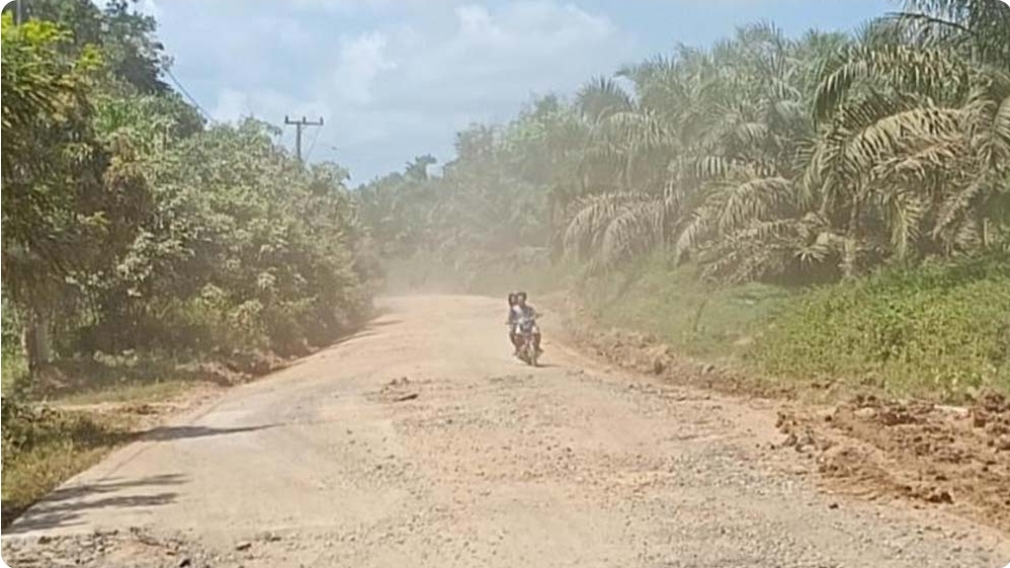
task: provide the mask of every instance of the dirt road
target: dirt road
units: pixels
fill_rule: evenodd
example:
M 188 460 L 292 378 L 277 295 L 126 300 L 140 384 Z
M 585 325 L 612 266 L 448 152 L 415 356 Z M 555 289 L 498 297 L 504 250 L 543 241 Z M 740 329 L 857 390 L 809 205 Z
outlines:
M 223 398 L 109 457 L 27 512 L 4 533 L 4 559 L 13 566 L 87 565 L 98 566 L 246 566 L 449 567 L 506 566 L 826 568 L 830 567 L 1001 568 L 1010 560 L 1010 544 L 999 534 L 942 513 L 842 499 L 818 492 L 799 455 L 770 447 L 782 441 L 770 404 L 729 399 L 625 374 L 586 359 L 547 334 L 543 369 L 531 369 L 508 357 L 502 301 L 474 297 L 419 297 L 386 301 L 387 313 L 362 333 L 266 379 L 234 389 Z

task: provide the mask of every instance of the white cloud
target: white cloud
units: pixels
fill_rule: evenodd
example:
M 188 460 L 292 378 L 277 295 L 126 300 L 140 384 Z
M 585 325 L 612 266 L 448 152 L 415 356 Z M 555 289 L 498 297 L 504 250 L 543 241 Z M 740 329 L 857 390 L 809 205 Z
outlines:
M 387 37 L 381 32 L 370 32 L 354 38 L 341 40 L 339 61 L 332 75 L 332 86 L 337 94 L 354 104 L 367 104 L 372 101 L 371 91 L 373 81 L 380 72 L 393 70 L 397 67 L 395 63 L 387 59 L 384 53 L 387 45 Z
M 233 121 L 250 114 L 252 110 L 250 102 L 250 96 L 246 93 L 241 92 L 230 88 L 225 88 L 220 91 L 215 105 L 211 111 L 211 115 L 219 120 L 228 121 Z
M 332 114 L 329 106 L 324 101 L 305 101 L 275 90 L 267 89 L 245 92 L 229 88 L 220 90 L 210 112 L 213 118 L 220 121 L 232 121 L 251 116 L 274 123 L 282 123 L 284 116 L 314 118 L 321 116 L 326 117 Z
M 456 130 L 470 122 L 509 118 L 534 94 L 569 93 L 594 74 L 610 73 L 635 54 L 633 40 L 605 17 L 592 14 L 573 4 L 553 0 L 486 4 L 454 2 L 390 2 L 386 0 L 298 0 L 296 10 L 260 2 L 212 3 L 195 19 L 176 3 L 162 3 L 167 17 L 162 34 L 177 59 L 177 75 L 186 83 L 199 80 L 216 119 L 227 120 L 251 114 L 279 124 L 285 115 L 325 116 L 326 122 L 315 157 L 325 157 L 330 146 L 341 148 L 335 158 L 350 167 L 356 182 L 399 167 L 415 155 L 430 152 L 449 159 Z

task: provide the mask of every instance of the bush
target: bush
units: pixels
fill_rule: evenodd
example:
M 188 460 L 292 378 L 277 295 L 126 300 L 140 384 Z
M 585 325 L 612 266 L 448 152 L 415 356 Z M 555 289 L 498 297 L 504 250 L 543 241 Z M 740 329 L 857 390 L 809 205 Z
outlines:
M 697 267 L 688 265 L 673 268 L 662 254 L 655 254 L 639 261 L 626 272 L 599 276 L 584 282 L 581 291 L 583 302 L 603 323 L 627 329 L 655 334 L 660 339 L 688 355 L 719 358 L 733 356 L 743 353 L 766 321 L 787 303 L 792 294 L 787 288 L 757 283 L 727 287 L 721 287 L 699 280 Z
M 774 323 L 756 345 L 752 355 L 763 368 L 772 373 L 801 378 L 816 376 L 846 377 L 879 386 L 898 394 L 933 394 L 946 399 L 957 399 L 976 389 L 989 386 L 1010 393 L 1010 258 L 1005 254 L 964 260 L 956 265 L 887 270 L 859 281 L 833 285 L 808 294 Z
M 53 489 L 62 481 L 96 462 L 108 450 L 132 438 L 132 434 L 126 424 L 116 424 L 107 418 L 94 417 L 80 413 L 69 413 L 22 403 L 5 396 L 0 401 L 0 418 L 3 424 L 2 435 L 2 523 L 9 524 L 20 512 Z
M 271 140 L 269 127 L 249 119 L 236 126 L 217 126 L 178 142 L 160 159 L 144 166 L 157 210 L 122 252 L 113 271 L 104 272 L 80 285 L 88 316 L 72 320 L 85 322 L 65 332 L 75 339 L 61 345 L 57 355 L 148 350 L 178 354 L 239 356 L 272 351 L 282 356 L 303 355 L 313 346 L 323 346 L 346 332 L 369 312 L 371 278 L 376 276 L 374 263 L 357 223 L 341 170 L 331 163 L 304 168 Z M 67 322 L 77 306 L 59 315 Z

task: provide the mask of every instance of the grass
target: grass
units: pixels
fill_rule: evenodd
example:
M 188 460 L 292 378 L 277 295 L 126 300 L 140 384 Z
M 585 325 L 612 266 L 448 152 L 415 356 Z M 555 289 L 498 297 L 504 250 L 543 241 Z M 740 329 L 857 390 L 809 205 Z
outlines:
M 698 280 L 695 268 L 688 266 L 670 268 L 661 255 L 642 260 L 625 274 L 613 274 L 593 279 L 584 284 L 581 294 L 586 305 L 600 321 L 616 327 L 651 333 L 681 352 L 695 357 L 716 359 L 735 358 L 743 354 L 761 331 L 761 325 L 785 306 L 794 294 L 780 287 L 756 284 L 727 288 L 718 288 Z
M 173 380 L 167 381 L 143 383 L 132 383 L 114 387 L 98 388 L 60 395 L 51 399 L 53 403 L 70 406 L 106 403 L 138 403 L 163 402 L 180 396 L 193 386 L 193 381 Z
M 885 270 L 860 280 L 823 287 L 794 290 L 755 283 L 729 287 L 713 286 L 700 282 L 693 267 L 670 268 L 659 255 L 642 260 L 621 274 L 612 274 L 585 281 L 580 288 L 582 300 L 603 324 L 653 334 L 682 353 L 705 360 L 730 360 L 772 380 L 799 386 L 830 383 L 836 386 L 878 390 L 893 395 L 957 402 L 987 388 L 1010 394 L 1010 259 L 1005 255 L 967 260 L 954 264 Z
M 129 354 L 116 356 L 103 355 L 94 358 L 69 360 L 61 362 L 48 372 L 41 385 L 34 389 L 34 397 L 61 404 L 87 404 L 101 402 L 118 402 L 122 403 L 162 401 L 178 395 L 194 385 L 203 382 L 221 382 L 223 378 L 190 366 L 183 366 L 176 359 L 155 354 Z
M 32 386 L 27 384 L 24 360 L 19 352 L 3 354 L 2 393 L 4 397 L 13 396 L 22 401 L 43 401 L 54 404 L 80 405 L 104 402 L 125 403 L 136 403 L 162 401 L 173 398 L 199 383 L 225 383 L 227 379 L 219 374 L 204 370 L 194 365 L 184 365 L 175 358 L 152 353 L 146 354 L 100 355 L 90 358 L 77 358 L 58 361 L 45 370 Z M 20 385 L 23 392 L 17 393 L 16 385 Z
M 13 394 L 17 385 L 22 382 L 27 375 L 27 365 L 23 356 L 19 350 L 9 349 L 5 347 L 0 358 L 0 393 L 4 396 L 9 396 Z
M 96 463 L 109 451 L 133 438 L 130 420 L 121 416 L 59 411 L 15 403 L 5 396 L 3 403 L 2 495 L 2 525 L 6 526 L 26 508 L 54 489 L 64 480 Z
M 63 361 L 48 369 L 31 389 L 23 389 L 25 373 L 23 359 L 18 353 L 5 353 L 3 359 L 3 413 L 2 490 L 2 525 L 6 526 L 26 508 L 51 491 L 68 478 L 100 461 L 109 451 L 133 439 L 136 416 L 126 412 L 110 411 L 66 410 L 65 407 L 103 403 L 140 403 L 165 401 L 178 396 L 198 382 L 216 380 L 211 375 L 195 370 L 185 370 L 173 359 L 155 355 L 98 356 L 94 358 Z M 37 404 L 42 399 L 56 407 Z
M 968 260 L 955 265 L 884 271 L 864 279 L 822 288 L 803 296 L 772 324 L 753 348 L 752 359 L 765 371 L 802 381 L 823 377 L 878 388 L 895 395 L 933 398 L 956 402 L 982 389 L 992 389 L 1010 394 L 1010 259 L 1002 256 Z

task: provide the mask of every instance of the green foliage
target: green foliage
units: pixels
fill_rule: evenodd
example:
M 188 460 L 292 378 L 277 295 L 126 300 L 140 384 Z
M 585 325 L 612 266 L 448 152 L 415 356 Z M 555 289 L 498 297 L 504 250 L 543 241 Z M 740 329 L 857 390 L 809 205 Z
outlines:
M 905 0 L 906 10 L 899 17 L 912 27 L 921 42 L 952 47 L 997 68 L 1010 69 L 1010 45 L 1007 41 L 1007 31 L 1010 27 L 1010 8 L 1003 2 L 978 2 L 974 0 Z
M 1006 42 L 995 34 L 1008 9 L 998 3 L 909 2 L 906 14 L 873 22 L 857 35 L 810 33 L 793 40 L 769 24 L 750 25 L 707 50 L 679 47 L 672 53 L 618 71 L 634 91 L 606 77 L 591 79 L 570 102 L 544 96 L 504 127 L 474 126 L 458 135 L 457 158 L 437 177 L 396 174 L 373 183 L 358 192 L 366 224 L 386 254 L 409 255 L 419 250 L 439 251 L 444 259 L 476 265 L 472 257 L 503 254 L 512 247 L 541 246 L 587 263 L 590 275 L 615 270 L 655 250 L 673 250 L 678 262 L 696 262 L 703 278 L 734 282 L 763 281 L 814 283 L 865 274 L 881 266 L 1005 247 L 1010 229 L 1010 73 L 1001 54 Z
M 0 419 L 3 423 L 2 436 L 2 482 L 3 524 L 9 523 L 23 510 L 53 489 L 66 478 L 96 462 L 102 454 L 133 437 L 126 425 L 101 417 L 37 407 L 17 402 L 6 396 L 0 400 Z
M 378 264 L 344 184 L 348 174 L 333 163 L 305 168 L 272 141 L 271 127 L 254 121 L 206 128 L 200 114 L 160 79 L 168 63 L 154 35 L 155 21 L 130 10 L 128 1 L 109 2 L 103 10 L 85 0 L 38 0 L 24 3 L 28 22 L 15 26 L 8 8 L 2 17 L 2 188 L 3 351 L 2 442 L 4 523 L 74 473 L 96 462 L 105 452 L 132 437 L 128 427 L 108 416 L 54 411 L 25 402 L 37 396 L 96 402 L 169 396 L 189 381 L 229 381 L 228 372 L 264 372 L 272 355 L 295 355 L 330 342 L 368 314 Z
M 418 253 L 430 253 L 457 271 L 470 273 L 485 269 L 492 257 L 506 258 L 527 249 L 545 249 L 550 246 L 565 204 L 574 194 L 572 179 L 577 168 L 579 141 L 585 133 L 582 122 L 572 109 L 552 96 L 533 103 L 519 118 L 503 128 L 474 126 L 456 136 L 458 159 L 445 165 L 442 176 L 428 175 L 426 168 L 432 161 L 421 158 L 408 166 L 404 174 L 394 173 L 359 188 L 355 193 L 362 222 L 385 257 L 409 258 Z
M 796 293 L 781 287 L 757 283 L 724 287 L 715 287 L 698 279 L 698 267 L 689 265 L 674 267 L 667 256 L 656 254 L 637 260 L 622 273 L 603 274 L 585 282 L 580 291 L 582 302 L 602 324 L 649 333 L 687 355 L 720 359 L 744 356 L 768 320 L 789 305 Z
M 156 20 L 131 9 L 137 0 L 114 0 L 104 3 L 104 8 L 92 2 L 80 0 L 31 0 L 22 4 L 23 15 L 27 22 L 35 21 L 54 24 L 69 32 L 70 44 L 66 46 L 69 53 L 77 53 L 84 49 L 98 51 L 105 62 L 103 73 L 107 75 L 106 81 L 128 86 L 139 94 L 173 96 L 172 91 L 161 78 L 161 72 L 167 61 L 162 44 L 155 39 Z M 5 12 L 13 12 L 14 4 L 7 4 Z
M 2 360 L 2 367 L 0 367 L 0 379 L 2 386 L 0 393 L 3 397 L 12 396 L 22 399 L 27 392 L 29 385 L 27 363 L 16 342 L 9 344 L 5 343 L 3 347 Z
M 247 359 L 253 354 L 296 355 L 333 340 L 368 313 L 373 284 L 380 272 L 351 197 L 344 186 L 348 174 L 333 163 L 304 168 L 272 141 L 273 129 L 256 121 L 205 128 L 197 113 L 159 79 L 167 63 L 154 36 L 155 21 L 130 11 L 127 2 L 111 2 L 103 11 L 91 3 L 72 0 L 42 0 L 31 3 L 26 24 L 14 25 L 9 12 L 3 15 L 3 198 L 4 346 L 8 352 L 24 335 L 29 375 L 51 363 L 131 350 L 165 353 L 172 357 Z
M 818 376 L 845 377 L 858 383 L 868 381 L 900 394 L 936 393 L 941 397 L 954 399 L 986 386 L 1010 392 L 1010 257 L 1003 254 L 961 261 L 953 266 L 931 266 L 914 270 L 904 269 L 888 270 L 860 280 L 827 287 L 805 296 L 774 323 L 755 345 L 754 358 L 767 371 L 807 380 Z
M 68 35 L 58 27 L 44 22 L 30 22 L 20 26 L 13 25 L 10 14 L 3 14 L 2 111 L 2 135 L 6 142 L 2 158 L 4 191 L 3 210 L 3 265 L 6 293 L 15 302 L 35 309 L 51 300 L 62 274 L 81 259 L 76 246 L 89 236 L 93 227 L 96 182 L 104 160 L 89 125 L 93 109 L 86 96 L 89 85 L 87 73 L 95 64 L 93 51 L 78 59 L 66 56 L 60 48 L 68 41 Z
M 20 451 L 24 451 L 41 444 L 68 425 L 66 417 L 56 410 L 43 407 L 37 407 L 17 402 L 5 396 L 0 403 L 0 417 L 5 425 L 2 432 L 3 457 L 8 458 Z
M 202 350 L 227 354 L 271 349 L 287 356 L 329 342 L 368 312 L 368 294 L 363 275 L 354 269 L 358 236 L 350 200 L 342 185 L 344 173 L 330 166 L 316 166 L 306 172 L 285 152 L 272 144 L 267 126 L 250 120 L 236 127 L 218 126 L 138 161 L 139 176 L 152 187 L 155 209 L 143 222 L 118 263 L 114 275 L 84 290 L 99 307 L 90 324 L 80 330 L 78 345 L 108 352 L 142 348 Z

